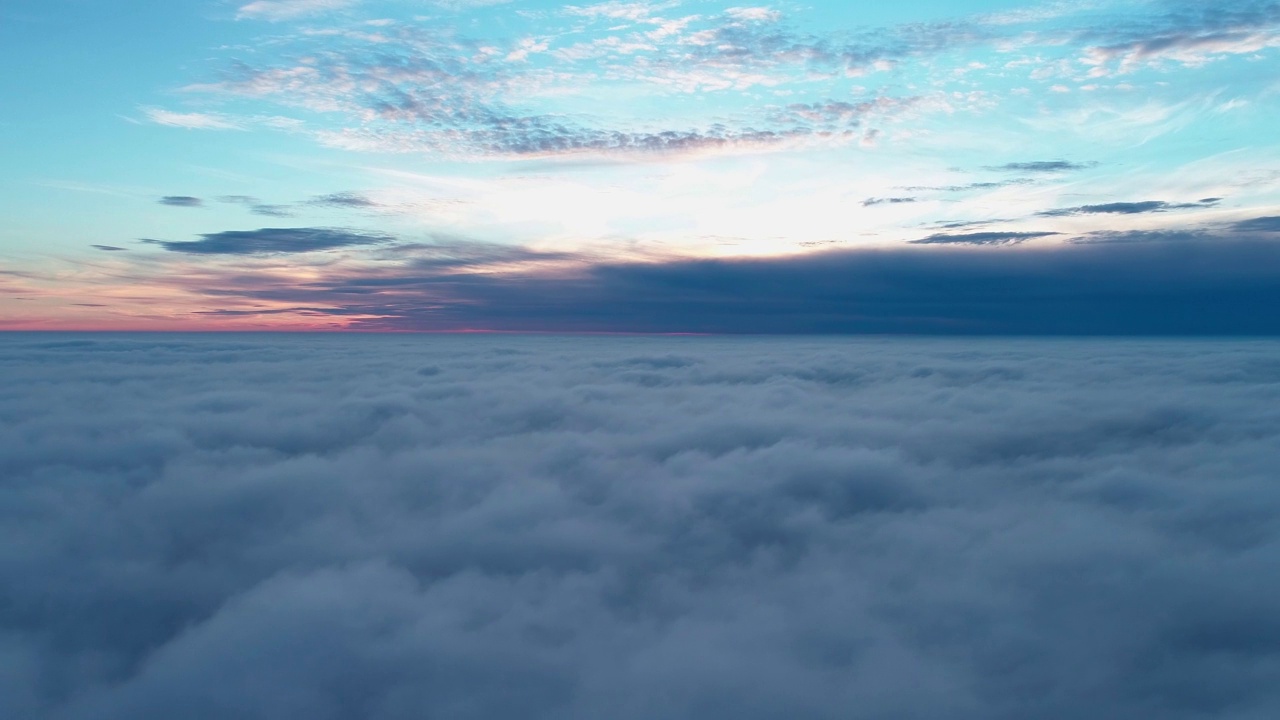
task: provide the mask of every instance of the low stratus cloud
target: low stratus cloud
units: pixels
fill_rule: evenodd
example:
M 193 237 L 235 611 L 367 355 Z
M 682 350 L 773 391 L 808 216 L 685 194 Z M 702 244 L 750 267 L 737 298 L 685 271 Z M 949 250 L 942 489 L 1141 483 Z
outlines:
M 1280 637 L 1273 599 L 1280 594 L 1278 351 L 1274 342 L 1059 341 L 797 340 L 407 336 L 7 336 L 0 343 L 8 390 L 0 400 L 0 681 L 0 717 L 33 719 L 320 718 L 331 720 L 419 720 L 424 717 L 687 720 L 882 717 L 1012 720 L 1026 718 L 1268 718 L 1280 712 L 1275 673 Z
M 194 241 L 168 241 L 148 239 L 142 242 L 158 245 L 169 251 L 196 254 L 229 255 L 244 255 L 286 253 L 299 253 L 353 246 L 373 245 L 392 241 L 390 236 L 379 233 L 332 228 L 263 228 L 258 230 L 240 231 L 226 231 L 201 235 L 201 239 Z

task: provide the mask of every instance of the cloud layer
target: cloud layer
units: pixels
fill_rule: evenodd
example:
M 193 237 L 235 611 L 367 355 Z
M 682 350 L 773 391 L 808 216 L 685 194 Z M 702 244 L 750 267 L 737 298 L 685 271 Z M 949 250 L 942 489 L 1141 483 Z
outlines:
M 1280 350 L 1275 343 L 855 340 L 820 341 L 379 336 L 349 337 L 7 335 L 0 342 L 7 388 L 0 401 L 7 428 L 0 451 L 0 716 L 38 719 L 305 718 L 380 720 L 443 718 L 1042 718 L 1270 718 L 1280 711 L 1280 631 L 1273 605 L 1280 588 L 1280 496 L 1273 478 L 1280 438 Z
M 844 333 L 1182 335 L 1280 335 L 1280 317 L 1269 309 L 1280 306 L 1280 243 L 1181 233 L 1089 235 L 1070 245 L 1006 248 L 1053 232 L 991 232 L 928 235 L 912 248 L 829 252 L 771 258 L 637 262 L 591 261 L 586 257 L 480 244 L 413 244 L 380 248 L 381 264 L 318 267 L 301 283 L 273 269 L 256 276 L 240 266 L 232 272 L 178 278 L 182 290 L 221 299 L 232 314 L 246 314 L 246 304 L 269 303 L 272 311 L 352 317 L 355 328 L 383 330 L 467 330 L 743 333 Z

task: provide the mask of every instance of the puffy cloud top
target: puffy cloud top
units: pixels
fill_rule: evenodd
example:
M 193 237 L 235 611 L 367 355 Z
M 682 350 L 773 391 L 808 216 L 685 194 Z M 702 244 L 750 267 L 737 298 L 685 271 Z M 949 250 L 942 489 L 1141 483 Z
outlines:
M 0 716 L 10 718 L 557 718 L 1264 718 L 1279 712 L 1280 491 L 1274 481 L 1280 450 L 1280 347 L 1273 342 L 819 340 L 393 336 L 10 336 L 1 337 L 0 444 Z

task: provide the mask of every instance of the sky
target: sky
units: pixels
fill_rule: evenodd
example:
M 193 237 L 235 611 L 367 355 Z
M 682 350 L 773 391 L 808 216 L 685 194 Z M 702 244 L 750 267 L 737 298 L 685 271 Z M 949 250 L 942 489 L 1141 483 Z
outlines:
M 341 330 L 669 332 L 1275 333 L 1280 270 L 1272 270 L 1280 233 L 1280 144 L 1272 126 L 1280 107 L 1280 1 L 1033 2 L 1007 0 L 743 4 L 710 0 L 572 3 L 537 0 L 186 0 L 110 3 L 75 0 L 8 0 L 0 10 L 0 62 L 19 70 L 0 77 L 0 215 L 0 329 L 135 330 Z
M 490 720 L 516 717 L 534 720 L 847 720 L 953 718 L 957 720 L 1269 720 L 1280 715 L 1280 483 L 1280 346 L 1272 340 L 1004 338 L 842 338 L 442 335 L 5 333 L 0 343 L 0 717 L 36 720 L 278 720 Z

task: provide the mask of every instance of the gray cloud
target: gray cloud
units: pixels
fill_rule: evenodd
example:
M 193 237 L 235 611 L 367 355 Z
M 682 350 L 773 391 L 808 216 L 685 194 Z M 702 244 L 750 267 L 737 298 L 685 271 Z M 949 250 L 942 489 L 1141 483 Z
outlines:
M 1267 217 L 1260 217 L 1238 222 L 1233 225 L 1233 229 L 1244 232 L 1280 232 L 1280 216 L 1271 216 Z
M 1161 212 L 1183 209 L 1202 209 L 1216 206 L 1222 198 L 1206 198 L 1195 202 L 1187 203 L 1173 203 L 1162 201 L 1116 202 L 1054 209 L 1037 213 L 1038 216 L 1057 217 L 1087 214 L 1137 214 Z
M 906 186 L 898 189 L 912 192 L 927 191 L 956 192 L 964 192 L 978 190 L 996 189 L 1014 185 L 1024 185 L 1035 184 L 1035 180 L 1028 178 L 1015 178 L 1001 181 L 985 181 L 944 186 Z
M 345 208 L 370 208 L 380 206 L 376 202 L 360 194 L 352 192 L 341 192 L 316 197 L 310 200 L 308 204 Z
M 989 166 L 984 169 L 995 171 L 1009 171 L 1043 173 L 1048 173 L 1081 170 L 1097 166 L 1097 162 L 1085 163 L 1079 163 L 1062 160 L 1047 161 L 1013 162 L 998 166 Z
M 94 244 L 90 247 L 103 251 L 115 252 L 120 251 L 127 251 L 127 248 L 117 246 L 100 244 Z
M 1005 245 L 1018 244 L 1033 239 L 1057 235 L 1061 233 L 1042 231 L 1034 232 L 989 231 L 983 232 L 954 234 L 950 233 L 942 233 L 911 241 L 912 244 L 927 245 Z
M 249 207 L 251 213 L 269 217 L 294 217 L 295 215 L 291 210 L 290 206 L 286 205 L 260 204 L 256 204 Z
M 164 196 L 158 202 L 164 205 L 179 207 L 200 207 L 204 204 L 200 198 L 189 196 Z
M 424 717 L 688 720 L 883 717 L 971 720 L 1268 718 L 1280 711 L 1274 671 L 1280 649 L 1274 599 L 1280 592 L 1280 497 L 1274 480 L 1280 424 L 1274 409 L 1280 362 L 1273 342 L 832 340 L 402 336 L 11 335 L 0 337 L 0 359 L 11 388 L 0 401 L 7 424 L 0 451 L 0 716 L 31 719 L 312 718 L 332 720 L 419 720 Z
M 904 204 L 917 202 L 919 198 L 913 197 L 874 197 L 863 200 L 862 206 L 867 207 L 884 204 Z
M 239 311 L 247 303 L 326 310 L 366 330 L 457 330 L 724 333 L 874 333 L 1088 335 L 1280 335 L 1280 314 L 1259 310 L 1280 305 L 1280 243 L 1192 233 L 1098 233 L 1045 247 L 1014 247 L 1025 235 L 967 233 L 924 245 L 899 249 L 834 251 L 775 258 L 612 263 L 512 248 L 453 243 L 404 249 L 392 245 L 372 252 L 384 262 L 355 269 L 331 268 L 302 283 L 282 284 L 277 276 L 178 279 L 180 290 L 223 299 L 223 307 Z M 979 252 L 961 245 L 993 244 Z
M 309 252 L 344 247 L 370 245 L 391 242 L 393 238 L 385 234 L 334 228 L 263 228 L 258 230 L 238 231 L 226 231 L 201 235 L 201 241 L 167 241 L 146 239 L 142 242 L 158 245 L 169 251 L 199 254 L 221 254 L 236 255 Z

